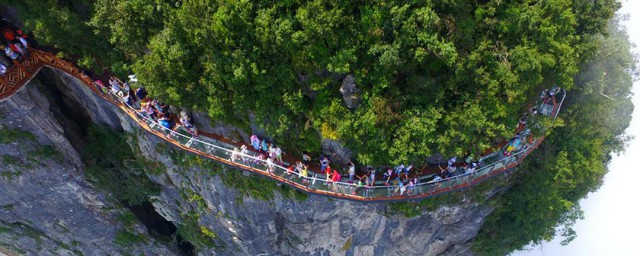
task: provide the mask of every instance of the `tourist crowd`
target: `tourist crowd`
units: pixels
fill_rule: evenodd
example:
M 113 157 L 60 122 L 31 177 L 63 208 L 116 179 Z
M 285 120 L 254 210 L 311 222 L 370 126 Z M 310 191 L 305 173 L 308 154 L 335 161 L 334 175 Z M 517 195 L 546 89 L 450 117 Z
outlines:
M 231 151 L 229 161 L 234 162 L 240 161 L 246 165 L 264 165 L 268 174 L 274 174 L 276 167 L 281 167 L 291 178 L 296 177 L 300 178 L 302 184 L 308 184 L 313 173 L 324 174 L 325 178 L 322 182 L 334 188 L 340 184 L 355 188 L 352 192 L 378 186 L 387 186 L 397 195 L 413 194 L 417 185 L 424 183 L 433 183 L 456 176 L 474 173 L 483 164 L 470 155 L 463 161 L 458 162 L 456 157 L 451 158 L 445 164 L 435 163 L 441 171 L 424 180 L 422 170 L 415 171 L 413 164 L 374 168 L 366 165 L 363 172 L 357 172 L 355 164 L 349 160 L 347 164 L 338 168 L 332 167 L 330 158 L 326 156 L 320 156 L 317 163 L 319 167 L 311 167 L 312 158 L 309 153 L 303 152 L 301 161 L 295 160 L 288 162 L 283 161 L 284 152 L 280 147 L 256 135 L 251 135 L 250 142 L 253 154 L 244 143 Z M 137 86 L 137 79 L 135 75 L 130 75 L 128 81 L 124 82 L 113 76 L 109 78 L 106 84 L 100 79 L 93 79 L 94 84 L 100 93 L 104 95 L 111 95 L 112 99 L 126 105 L 148 120 L 165 128 L 165 137 L 170 138 L 181 126 L 194 137 L 198 137 L 198 131 L 191 117 L 183 109 L 177 117 L 172 112 L 171 107 L 163 102 L 150 97 L 143 86 Z M 3 37 L 0 47 L 7 57 L 0 58 L 0 75 L 5 74 L 9 65 L 17 62 L 20 58 L 28 53 L 28 46 L 27 37 L 22 30 L 17 29 L 3 28 Z M 535 106 L 518 121 L 517 134 L 503 148 L 502 152 L 505 157 L 511 156 L 512 152 L 518 148 L 523 141 L 519 133 L 525 130 L 528 114 L 537 114 Z M 555 86 L 552 90 L 545 90 L 540 97 L 542 102 L 547 103 L 560 90 Z
M 23 56 L 28 54 L 28 50 L 29 44 L 27 41 L 27 36 L 22 30 L 9 27 L 5 27 L 7 28 L 2 28 L 2 32 L 3 36 L 0 40 L 0 50 L 5 54 L 0 59 L 0 75 L 5 75 L 9 67 L 13 65 L 20 60 Z
M 326 156 L 319 156 L 317 166 L 311 167 L 312 158 L 309 153 L 303 152 L 302 161 L 296 160 L 288 162 L 283 160 L 284 152 L 279 146 L 255 134 L 250 136 L 251 151 L 245 143 L 232 149 L 228 160 L 235 163 L 241 162 L 249 166 L 264 165 L 268 174 L 274 174 L 277 167 L 282 168 L 290 178 L 297 177 L 302 184 L 308 184 L 315 173 L 324 174 L 324 178 L 320 181 L 334 189 L 341 185 L 351 187 L 353 195 L 358 191 L 363 191 L 373 187 L 385 186 L 398 195 L 413 195 L 417 186 L 424 183 L 435 183 L 455 176 L 473 174 L 483 164 L 470 156 L 466 157 L 464 161 L 457 161 L 456 157 L 451 158 L 444 164 L 434 163 L 441 171 L 425 178 L 421 170 L 414 171 L 414 164 L 380 167 L 366 166 L 363 172 L 357 172 L 355 164 L 350 161 L 344 166 L 338 168 L 332 167 L 330 158 Z M 135 85 L 137 81 L 136 75 L 131 75 L 128 82 L 123 82 L 117 78 L 111 77 L 106 85 L 100 80 L 93 80 L 96 86 L 102 93 L 113 95 L 113 99 L 124 103 L 137 111 L 148 120 L 152 120 L 166 129 L 166 137 L 170 138 L 181 125 L 194 137 L 198 137 L 198 132 L 192 120 L 183 109 L 180 113 L 180 117 L 175 117 L 168 105 L 156 99 L 150 98 L 144 87 L 138 86 L 134 89 L 131 85 Z M 503 148 L 503 156 L 509 156 L 521 143 L 520 135 L 515 135 Z M 517 131 L 520 132 L 526 124 L 527 114 L 519 120 Z
M 444 179 L 459 175 L 473 173 L 482 164 L 469 155 L 463 162 L 457 162 L 455 157 L 448 160 L 445 169 L 438 165 L 442 171 L 426 179 L 421 180 L 421 170 L 414 171 L 414 164 L 403 164 L 393 167 L 378 167 L 366 166 L 363 172 L 357 172 L 355 164 L 349 160 L 346 165 L 336 168 L 331 166 L 331 161 L 328 156 L 319 156 L 316 167 L 310 167 L 312 159 L 308 152 L 303 152 L 302 161 L 294 160 L 289 163 L 282 160 L 283 151 L 277 146 L 253 134 L 250 138 L 250 144 L 256 154 L 256 161 L 250 162 L 245 158 L 250 155 L 246 145 L 234 149 L 230 161 L 236 162 L 241 160 L 245 164 L 264 164 L 268 173 L 273 174 L 277 165 L 281 167 L 290 178 L 298 177 L 303 185 L 309 183 L 314 173 L 325 177 L 316 181 L 322 182 L 334 189 L 340 185 L 353 187 L 352 193 L 356 193 L 359 188 L 365 189 L 375 187 L 384 186 L 389 188 L 398 195 L 413 194 L 417 185 L 424 183 L 435 183 Z
M 130 75 L 128 81 L 123 82 L 119 79 L 113 76 L 109 78 L 108 85 L 106 85 L 99 79 L 92 80 L 100 93 L 111 95 L 112 99 L 123 103 L 136 111 L 145 118 L 152 121 L 165 128 L 165 137 L 170 138 L 181 126 L 194 137 L 198 137 L 198 131 L 192 119 L 185 110 L 180 111 L 179 117 L 174 115 L 169 105 L 156 99 L 149 97 L 147 92 L 143 86 L 138 86 L 134 89 L 131 85 L 136 84 L 137 80 L 136 75 Z

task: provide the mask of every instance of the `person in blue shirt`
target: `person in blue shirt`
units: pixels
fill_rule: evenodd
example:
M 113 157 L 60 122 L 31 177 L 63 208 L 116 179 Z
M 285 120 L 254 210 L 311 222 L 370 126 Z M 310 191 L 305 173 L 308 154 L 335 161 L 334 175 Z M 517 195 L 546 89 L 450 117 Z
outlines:
M 262 149 L 262 150 L 265 154 L 268 153 L 268 147 L 267 143 L 265 139 L 262 139 L 261 145 Z
M 330 162 L 331 161 L 327 158 L 329 157 L 324 156 L 321 160 L 320 162 L 321 164 L 321 170 L 324 171 L 328 166 Z
M 158 123 L 163 127 L 167 129 L 163 129 L 166 133 L 165 137 L 170 138 L 173 132 L 172 128 L 172 123 L 170 119 L 167 115 L 161 115 L 160 119 L 159 117 L 158 119 Z

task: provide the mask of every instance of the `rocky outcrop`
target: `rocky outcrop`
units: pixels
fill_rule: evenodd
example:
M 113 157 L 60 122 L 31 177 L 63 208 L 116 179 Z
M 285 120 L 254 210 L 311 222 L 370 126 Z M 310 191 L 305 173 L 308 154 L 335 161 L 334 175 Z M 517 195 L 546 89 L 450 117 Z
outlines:
M 226 255 L 272 255 L 276 254 L 295 255 L 438 255 L 443 254 L 460 255 L 455 246 L 467 242 L 475 236 L 483 218 L 491 211 L 472 203 L 441 209 L 433 213 L 426 213 L 420 217 L 408 218 L 397 215 L 386 215 L 387 206 L 383 204 L 368 204 L 310 196 L 306 201 L 294 201 L 278 196 L 270 201 L 264 201 L 246 197 L 241 204 L 236 203 L 237 192 L 224 186 L 219 177 L 202 177 L 200 170 L 195 169 L 181 175 L 168 173 L 170 177 L 180 179 L 187 187 L 168 187 L 155 206 L 162 212 L 174 218 L 185 209 L 171 202 L 180 201 L 178 190 L 189 189 L 202 196 L 208 208 L 200 214 L 200 222 L 216 232 L 220 244 L 224 244 L 230 251 L 221 252 L 216 249 L 203 253 L 204 255 L 215 252 Z
M 301 201 L 277 195 L 269 201 L 244 196 L 236 189 L 228 187 L 217 172 L 201 167 L 186 167 L 169 154 L 177 150 L 160 139 L 138 128 L 130 119 L 102 100 L 74 79 L 59 72 L 55 72 L 67 89 L 65 99 L 54 104 L 74 104 L 82 109 L 75 119 L 87 118 L 91 122 L 101 123 L 138 135 L 132 145 L 144 156 L 165 166 L 167 171 L 154 175 L 149 174 L 151 180 L 161 186 L 162 192 L 151 201 L 155 210 L 167 220 L 180 225 L 188 218 L 196 220 L 199 228 L 214 233 L 213 245 L 198 251 L 202 255 L 455 255 L 471 255 L 466 244 L 476 235 L 485 216 L 491 212 L 491 208 L 466 200 L 457 205 L 445 207 L 410 218 L 390 213 L 387 204 L 361 203 L 310 195 L 306 200 Z M 12 144 L 0 144 L 0 152 L 16 158 L 21 163 L 29 160 L 28 152 L 40 144 L 55 145 L 62 154 L 59 159 L 40 160 L 30 169 L 14 163 L 11 168 L 12 178 L 0 179 L 0 245 L 18 251 L 24 250 L 29 254 L 71 254 L 75 251 L 90 255 L 119 255 L 125 250 L 112 242 L 121 226 L 117 217 L 122 210 L 93 189 L 85 180 L 82 173 L 83 164 L 77 151 L 81 149 L 70 139 L 74 130 L 65 127 L 75 125 L 47 111 L 60 107 L 46 102 L 48 98 L 38 91 L 39 86 L 34 82 L 23 91 L 0 104 L 4 116 L 2 121 L 13 127 L 27 130 L 36 137 L 35 142 L 20 140 Z M 128 251 L 139 252 L 149 255 L 170 255 L 176 253 L 151 238 L 145 243 L 133 245 Z M 223 172 L 240 172 L 224 166 L 215 165 L 215 169 Z M 195 114 L 202 123 L 201 129 L 206 129 L 206 116 Z M 13 152 L 9 149 L 24 144 L 21 150 Z M 271 189 L 277 189 L 278 184 L 270 183 Z
M 346 166 L 351 159 L 353 154 L 349 149 L 343 146 L 341 142 L 337 140 L 323 139 L 322 142 L 322 147 L 323 155 L 329 156 L 329 157 L 333 163 L 340 163 L 341 166 Z
M 3 248 L 0 252 L 30 255 L 121 255 L 134 250 L 146 255 L 171 255 L 176 253 L 149 237 L 144 226 L 136 223 L 134 229 L 149 239 L 145 242 L 125 246 L 114 241 L 124 225 L 118 218 L 123 212 L 123 207 L 107 200 L 104 194 L 96 192 L 91 184 L 87 182 L 82 171 L 84 166 L 77 150 L 69 138 L 74 136 L 69 126 L 82 124 L 71 124 L 72 120 L 58 116 L 55 112 L 59 110 L 57 105 L 51 105 L 50 91 L 44 93 L 39 90 L 45 87 L 37 80 L 53 78 L 42 73 L 36 80 L 19 92 L 0 104 L 0 129 L 8 143 L 0 143 L 1 166 L 0 171 L 0 244 Z M 112 122 L 113 112 L 105 107 L 102 113 L 96 108 L 78 109 L 78 111 L 90 110 L 94 121 Z M 83 100 L 92 100 L 79 92 L 74 95 Z M 72 100 L 58 94 L 58 100 Z M 43 72 L 53 75 L 51 70 Z M 89 106 L 91 102 L 82 102 Z
M 357 86 L 355 82 L 355 77 L 349 74 L 343 79 L 342 84 L 340 88 L 340 93 L 341 93 L 346 104 L 348 108 L 353 109 L 357 107 L 361 99 L 359 93 L 360 91 Z
M 168 220 L 181 222 L 186 212 L 196 212 L 200 223 L 216 233 L 216 246 L 200 253 L 204 255 L 212 254 L 231 255 L 434 255 L 460 255 L 471 254 L 466 245 L 477 233 L 485 216 L 492 212 L 490 208 L 465 200 L 459 205 L 440 208 L 433 212 L 425 212 L 420 217 L 408 218 L 398 214 L 389 214 L 387 204 L 370 204 L 332 199 L 311 195 L 303 202 L 277 195 L 272 200 L 266 201 L 244 196 L 236 190 L 225 185 L 220 176 L 211 174 L 211 170 L 195 167 L 183 168 L 181 162 L 174 162 L 163 147 L 163 141 L 148 133 L 141 133 L 136 146 L 149 158 L 164 164 L 167 170 L 161 174 L 150 178 L 163 186 L 163 191 L 154 202 L 157 211 Z M 202 200 L 199 208 L 196 202 L 184 198 L 198 195 Z M 226 172 L 239 172 L 240 170 L 219 166 Z

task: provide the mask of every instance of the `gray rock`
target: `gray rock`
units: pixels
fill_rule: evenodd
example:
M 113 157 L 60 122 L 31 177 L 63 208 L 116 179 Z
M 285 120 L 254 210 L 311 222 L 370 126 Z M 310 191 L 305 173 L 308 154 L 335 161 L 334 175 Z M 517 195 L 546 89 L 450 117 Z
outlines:
M 151 239 L 147 242 L 133 245 L 129 248 L 123 248 L 113 242 L 122 225 L 117 217 L 121 212 L 121 207 L 107 200 L 104 194 L 97 192 L 86 180 L 82 171 L 84 166 L 78 153 L 69 140 L 67 132 L 59 117 L 56 117 L 46 96 L 37 89 L 44 87 L 37 78 L 21 91 L 0 103 L 0 123 L 5 124 L 0 129 L 18 129 L 33 135 L 34 140 L 24 136 L 8 144 L 0 144 L 0 154 L 3 156 L 0 181 L 0 254 L 13 252 L 26 255 L 122 255 L 133 251 L 148 255 L 175 255 L 173 251 Z M 61 158 L 34 155 L 33 150 L 47 145 L 53 145 L 61 155 Z M 113 122 L 113 116 L 105 113 L 113 110 L 94 110 L 93 117 L 96 122 Z M 83 100 L 93 100 L 78 90 L 72 94 Z M 137 226 L 137 232 L 144 234 L 147 230 L 142 226 Z M 47 79 L 52 77 L 38 75 L 38 79 Z M 7 163 L 7 155 L 14 159 Z
M 322 144 L 323 154 L 329 156 L 333 163 L 339 163 L 343 166 L 347 165 L 352 156 L 352 152 L 348 148 L 344 147 L 340 141 L 327 139 L 323 139 Z
M 148 159 L 160 162 L 166 167 L 166 172 L 149 177 L 162 187 L 162 191 L 152 202 L 156 211 L 166 219 L 178 224 L 184 220 L 186 213 L 196 213 L 199 225 L 216 233 L 216 247 L 200 251 L 200 255 L 444 255 L 470 254 L 468 243 L 477 233 L 485 216 L 491 212 L 491 208 L 466 201 L 412 218 L 388 213 L 388 205 L 379 203 L 361 203 L 310 195 L 307 200 L 301 201 L 285 198 L 278 194 L 270 201 L 244 197 L 236 190 L 226 186 L 220 177 L 210 174 L 209 170 L 182 167 L 164 152 L 157 152 L 158 148 L 178 149 L 171 147 L 157 147 L 163 140 L 138 128 L 130 118 L 102 100 L 74 79 L 55 71 L 62 79 L 68 98 L 80 103 L 92 122 L 105 124 L 139 135 L 134 146 Z M 28 149 L 43 144 L 52 144 L 63 153 L 63 160 L 41 160 L 31 168 L 11 167 L 10 172 L 16 173 L 12 178 L 0 178 L 0 228 L 9 230 L 0 234 L 0 246 L 23 250 L 29 255 L 73 254 L 73 249 L 88 255 L 118 255 L 124 252 L 139 252 L 149 255 L 173 255 L 172 251 L 151 239 L 146 243 L 130 248 L 121 248 L 112 242 L 121 225 L 117 219 L 118 207 L 105 199 L 105 195 L 95 191 L 82 174 L 83 163 L 66 134 L 68 129 L 49 109 L 55 109 L 38 90 L 37 80 L 25 90 L 0 103 L 1 123 L 26 129 L 37 137 L 37 142 L 16 141 L 25 148 L 14 150 L 15 145 L 0 145 L 0 154 L 13 156 L 26 162 Z M 352 76 L 347 76 L 343 85 L 345 93 L 355 106 L 357 90 Z M 200 129 L 212 128 L 206 116 L 194 113 Z M 198 195 L 203 199 L 197 203 L 185 195 Z M 332 150 L 341 151 L 340 146 L 329 143 Z M 240 171 L 222 167 L 227 173 Z M 246 134 L 240 133 L 240 139 L 248 139 Z M 234 128 L 226 127 L 229 135 Z M 344 149 L 343 155 L 351 154 Z
M 355 82 L 355 77 L 350 74 L 343 79 L 342 84 L 340 88 L 340 93 L 341 93 L 346 104 L 348 108 L 353 109 L 357 107 L 361 99 L 359 93 L 360 91 Z

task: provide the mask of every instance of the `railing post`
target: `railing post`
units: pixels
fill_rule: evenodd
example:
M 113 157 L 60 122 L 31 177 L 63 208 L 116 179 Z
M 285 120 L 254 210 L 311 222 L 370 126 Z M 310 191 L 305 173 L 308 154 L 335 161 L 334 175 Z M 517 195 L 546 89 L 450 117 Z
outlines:
M 312 176 L 311 180 L 309 182 L 308 188 L 311 189 L 314 184 L 315 186 L 316 178 L 317 174 L 313 175 L 315 176 Z M 305 178 L 307 178 L 306 176 Z
M 4 76 L 0 78 L 0 91 L 12 91 L 18 86 L 22 85 L 44 64 L 61 70 L 81 80 L 89 87 L 95 86 L 89 78 L 83 75 L 77 67 L 70 62 L 59 59 L 51 54 L 33 49 L 32 53 L 17 61 L 15 65 L 7 74 L 11 73 L 24 74 L 17 76 L 17 82 L 7 80 Z M 450 188 L 466 183 L 470 184 L 477 179 L 497 173 L 501 171 L 498 164 L 503 164 L 502 171 L 506 170 L 509 165 L 517 164 L 538 146 L 545 137 L 541 137 L 526 145 L 519 152 L 506 157 L 498 155 L 496 160 L 492 160 L 490 164 L 485 166 L 474 173 L 460 175 L 431 184 L 427 183 L 421 185 L 415 184 L 411 192 L 407 192 L 407 196 L 414 194 L 431 194 L 443 187 Z M 177 137 L 168 140 L 172 143 L 181 145 L 204 156 L 220 162 L 226 156 L 230 155 L 232 151 L 227 148 L 223 142 L 216 140 L 209 142 L 201 141 L 191 136 L 183 145 Z M 362 186 L 361 190 L 363 199 L 384 198 L 383 188 L 387 190 L 387 197 L 393 197 L 398 186 Z M 121 98 L 108 93 L 112 98 L 102 95 L 104 99 L 111 102 L 130 116 L 148 118 L 139 114 L 133 107 L 124 103 Z M 327 192 L 333 191 L 335 195 L 348 193 L 356 194 L 359 187 L 354 184 L 338 183 L 332 183 Z M 154 135 L 163 134 L 166 129 L 153 121 L 149 122 L 145 121 L 139 124 Z M 237 167 L 250 170 L 256 173 L 269 175 L 268 172 L 253 167 L 256 159 L 251 158 L 250 164 L 231 164 Z M 303 181 L 309 180 L 307 187 L 309 190 L 324 191 L 324 185 L 317 189 L 313 188 L 318 180 L 318 174 L 314 174 L 311 178 L 302 176 Z M 566 91 L 562 89 L 563 93 L 561 101 L 556 104 L 554 95 L 554 106 L 550 115 L 555 121 L 566 95 Z M 286 180 L 292 183 L 283 182 L 296 187 L 304 187 L 306 186 L 292 181 L 290 175 Z M 481 158 L 479 162 L 488 161 L 497 157 L 492 155 L 485 159 Z M 202 150 L 196 147 L 199 143 L 205 144 Z M 174 136 L 182 136 L 182 140 L 188 137 L 178 134 Z M 98 93 L 102 92 L 101 88 L 96 88 Z M 280 167 L 277 171 L 284 171 Z M 480 176 L 480 171 L 485 174 Z M 286 169 L 282 175 L 286 174 Z

